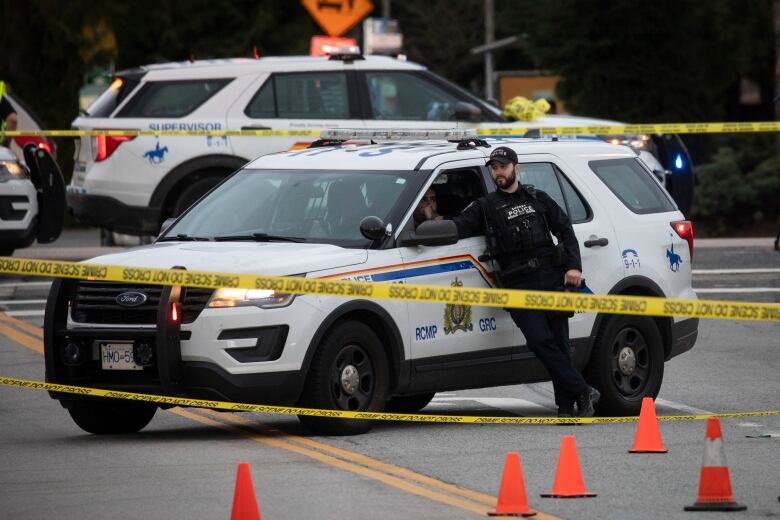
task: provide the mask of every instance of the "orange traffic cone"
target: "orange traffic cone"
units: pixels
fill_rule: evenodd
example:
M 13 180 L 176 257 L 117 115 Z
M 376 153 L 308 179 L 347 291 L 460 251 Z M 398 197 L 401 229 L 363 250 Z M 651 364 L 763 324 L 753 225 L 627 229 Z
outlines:
M 631 453 L 665 453 L 669 451 L 663 445 L 654 405 L 653 399 L 649 397 L 644 397 L 642 403 L 639 419 L 633 446 L 629 451 Z
M 693 505 L 684 507 L 684 511 L 737 511 L 746 510 L 747 506 L 736 503 L 733 496 L 728 468 L 726 464 L 720 423 L 718 417 L 712 417 L 708 419 L 706 428 L 704 458 L 700 473 L 700 480 L 697 500 Z
M 565 435 L 562 439 L 556 472 L 552 492 L 540 495 L 543 497 L 564 498 L 587 497 L 596 497 L 596 493 L 585 491 L 584 483 L 576 450 L 575 439 L 573 435 Z
M 236 482 L 231 516 L 231 520 L 261 520 L 250 472 L 249 464 L 245 462 L 241 462 L 238 466 Z
M 527 498 L 521 464 L 518 452 L 510 452 L 506 455 L 504 468 L 498 496 L 497 505 L 495 509 L 486 513 L 490 516 L 522 516 L 527 517 L 536 515 L 536 511 L 530 509 Z

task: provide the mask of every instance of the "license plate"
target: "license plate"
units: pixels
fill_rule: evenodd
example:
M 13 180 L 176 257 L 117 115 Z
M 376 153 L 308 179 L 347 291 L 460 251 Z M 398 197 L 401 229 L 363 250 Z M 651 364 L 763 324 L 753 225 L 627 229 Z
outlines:
M 135 364 L 133 356 L 133 343 L 100 343 L 101 366 L 103 370 L 143 370 L 142 366 Z

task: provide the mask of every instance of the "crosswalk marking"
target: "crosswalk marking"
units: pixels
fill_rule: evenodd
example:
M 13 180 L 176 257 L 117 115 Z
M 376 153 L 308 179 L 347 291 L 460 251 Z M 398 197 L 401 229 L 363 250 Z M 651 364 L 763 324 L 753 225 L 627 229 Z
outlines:
M 692 272 L 695 275 L 733 274 L 757 274 L 780 273 L 780 268 L 737 268 L 733 269 L 693 269 Z
M 694 292 L 703 294 L 708 293 L 730 293 L 734 294 L 749 293 L 769 293 L 780 292 L 780 288 L 754 287 L 738 287 L 734 288 L 694 288 Z

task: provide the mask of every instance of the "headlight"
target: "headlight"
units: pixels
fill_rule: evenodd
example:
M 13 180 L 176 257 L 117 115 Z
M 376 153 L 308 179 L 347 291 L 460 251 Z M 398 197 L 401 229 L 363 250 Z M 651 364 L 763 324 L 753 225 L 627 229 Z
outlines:
M 226 288 L 219 288 L 213 294 L 207 306 L 210 308 L 217 308 L 247 306 L 256 306 L 262 308 L 275 308 L 287 306 L 291 303 L 296 295 L 287 293 L 282 293 L 271 290 L 258 290 Z
M 26 173 L 20 164 L 15 161 L 0 161 L 0 182 L 5 182 L 9 180 L 26 178 Z

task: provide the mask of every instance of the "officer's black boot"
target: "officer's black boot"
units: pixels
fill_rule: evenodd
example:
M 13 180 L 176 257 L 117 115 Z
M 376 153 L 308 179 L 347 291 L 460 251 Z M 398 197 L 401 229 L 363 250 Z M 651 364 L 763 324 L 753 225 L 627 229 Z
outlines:
M 576 400 L 577 410 L 577 417 L 591 417 L 595 414 L 594 405 L 600 400 L 600 392 L 596 389 L 588 386 L 588 390 L 578 396 Z

